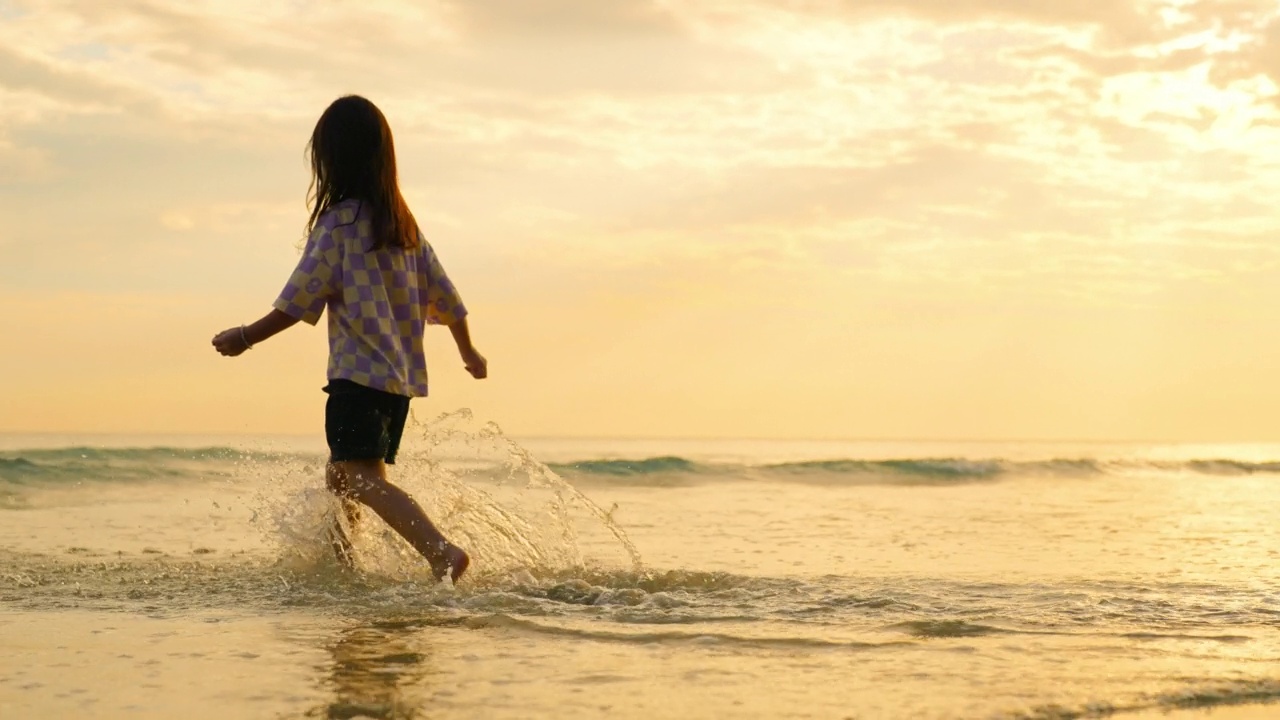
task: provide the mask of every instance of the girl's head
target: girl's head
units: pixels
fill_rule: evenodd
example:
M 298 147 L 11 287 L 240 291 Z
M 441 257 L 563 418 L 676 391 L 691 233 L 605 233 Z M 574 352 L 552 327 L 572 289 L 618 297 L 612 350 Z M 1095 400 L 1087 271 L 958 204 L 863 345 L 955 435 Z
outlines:
M 410 248 L 418 245 L 418 227 L 399 190 L 392 133 L 386 119 L 378 108 L 365 98 L 353 95 L 339 98 L 328 107 L 317 122 L 309 143 L 312 179 L 308 200 L 312 207 L 308 232 L 314 229 L 322 214 L 333 205 L 347 199 L 359 199 L 370 209 L 374 249 L 388 246 Z

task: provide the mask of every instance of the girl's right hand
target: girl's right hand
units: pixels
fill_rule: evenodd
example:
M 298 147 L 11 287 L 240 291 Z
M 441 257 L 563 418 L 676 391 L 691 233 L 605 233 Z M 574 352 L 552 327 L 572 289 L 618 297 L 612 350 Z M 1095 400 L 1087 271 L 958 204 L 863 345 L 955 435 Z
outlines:
M 212 346 L 223 356 L 232 357 L 238 356 L 252 347 L 245 338 L 243 325 L 222 331 L 212 339 Z
M 474 347 L 470 347 L 459 351 L 466 370 L 476 379 L 484 379 L 487 375 L 487 361 Z

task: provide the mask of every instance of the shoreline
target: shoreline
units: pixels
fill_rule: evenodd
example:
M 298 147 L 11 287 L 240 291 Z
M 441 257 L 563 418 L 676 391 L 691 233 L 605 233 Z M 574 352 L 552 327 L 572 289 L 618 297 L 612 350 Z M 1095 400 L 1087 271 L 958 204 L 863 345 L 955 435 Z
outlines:
M 1110 716 L 1116 720 L 1204 720 L 1210 718 L 1217 720 L 1271 720 L 1280 716 L 1280 701 L 1267 701 L 1255 703 L 1227 704 L 1189 708 L 1154 708 L 1130 712 L 1122 711 Z

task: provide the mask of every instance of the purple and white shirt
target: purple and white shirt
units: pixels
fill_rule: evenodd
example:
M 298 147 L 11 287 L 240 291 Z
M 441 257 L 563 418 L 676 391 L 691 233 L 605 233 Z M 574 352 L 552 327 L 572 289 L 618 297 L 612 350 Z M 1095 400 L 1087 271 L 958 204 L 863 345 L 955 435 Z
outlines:
M 422 337 L 426 324 L 454 324 L 468 313 L 431 247 L 420 233 L 420 245 L 414 249 L 388 248 L 368 251 L 372 243 L 371 220 L 357 199 L 339 202 L 322 215 L 307 241 L 300 262 L 272 307 L 314 326 L 327 306 L 329 343 L 328 379 L 346 379 L 365 386 L 404 396 L 426 396 L 428 392 L 427 373 Z

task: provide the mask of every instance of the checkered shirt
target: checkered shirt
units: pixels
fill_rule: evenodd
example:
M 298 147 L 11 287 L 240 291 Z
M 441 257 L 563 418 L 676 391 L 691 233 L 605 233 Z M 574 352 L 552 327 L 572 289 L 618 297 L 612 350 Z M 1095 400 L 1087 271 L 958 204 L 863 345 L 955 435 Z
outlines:
M 427 373 L 422 337 L 425 324 L 454 324 L 468 313 L 427 240 L 420 235 L 420 246 L 413 249 L 385 248 L 367 252 L 372 243 L 370 219 L 357 199 L 340 202 L 323 214 L 307 241 L 300 262 L 272 307 L 314 326 L 327 306 L 329 310 L 328 328 L 329 342 L 328 378 L 349 380 L 375 389 L 406 396 L 427 396 Z

